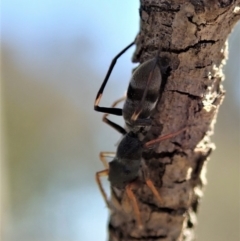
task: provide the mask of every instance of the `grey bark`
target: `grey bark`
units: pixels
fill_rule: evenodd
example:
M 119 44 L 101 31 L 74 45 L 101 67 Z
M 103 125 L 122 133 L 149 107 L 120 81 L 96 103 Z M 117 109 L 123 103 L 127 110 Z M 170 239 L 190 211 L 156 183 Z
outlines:
M 134 213 L 129 207 L 126 211 L 126 207 L 117 207 L 111 211 L 109 223 L 109 240 L 123 241 L 142 240 L 146 241 L 155 240 L 163 241 L 186 240 L 194 240 L 194 228 L 196 224 L 199 202 L 203 194 L 203 187 L 206 182 L 204 175 L 207 161 L 214 146 L 210 139 L 213 132 L 214 125 L 219 107 L 224 97 L 222 82 L 224 77 L 222 69 L 227 57 L 227 48 L 226 39 L 236 23 L 240 18 L 240 1 L 204 1 L 190 0 L 186 1 L 174 0 L 170 1 L 142 0 L 140 8 L 140 31 L 136 39 L 137 48 L 132 61 L 141 63 L 155 56 L 160 46 L 161 50 L 160 56 L 165 65 L 169 66 L 165 76 L 165 87 L 153 115 L 153 126 L 148 134 L 147 139 L 153 139 L 162 134 L 167 134 L 188 126 L 185 132 L 174 138 L 164 141 L 151 150 L 145 152 L 143 156 L 148 170 L 149 176 L 156 186 L 163 200 L 161 206 L 143 182 L 140 188 L 135 191 L 140 209 L 144 227 L 139 229 L 135 221 Z M 124 199 L 124 192 L 118 192 L 119 200 Z

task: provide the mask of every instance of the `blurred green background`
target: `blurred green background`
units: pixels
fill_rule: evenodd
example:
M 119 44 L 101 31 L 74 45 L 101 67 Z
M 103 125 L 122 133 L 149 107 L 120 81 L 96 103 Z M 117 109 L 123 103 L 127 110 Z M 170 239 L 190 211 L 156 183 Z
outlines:
M 1 194 L 1 241 L 80 241 L 106 240 L 107 210 L 94 180 L 95 171 L 103 169 L 98 157 L 100 151 L 114 151 L 119 135 L 112 129 L 101 122 L 102 115 L 93 111 L 94 98 L 112 58 L 124 47 L 134 39 L 139 27 L 138 0 L 129 2 L 127 9 L 122 1 L 82 1 L 44 0 L 29 1 L 3 0 L 1 4 L 2 11 L 1 22 L 1 80 L 2 123 Z M 240 155 L 239 147 L 240 67 L 240 25 L 238 25 L 229 40 L 229 59 L 225 68 L 226 78 L 224 85 L 227 91 L 225 100 L 220 110 L 213 139 L 217 146 L 208 165 L 207 179 L 208 183 L 200 209 L 197 236 L 199 241 L 225 240 L 240 241 L 239 167 Z M 122 96 L 127 87 L 133 65 L 130 60 L 133 50 L 132 48 L 118 63 L 101 103 L 108 106 L 116 99 Z M 121 118 L 115 118 L 119 123 L 123 123 Z

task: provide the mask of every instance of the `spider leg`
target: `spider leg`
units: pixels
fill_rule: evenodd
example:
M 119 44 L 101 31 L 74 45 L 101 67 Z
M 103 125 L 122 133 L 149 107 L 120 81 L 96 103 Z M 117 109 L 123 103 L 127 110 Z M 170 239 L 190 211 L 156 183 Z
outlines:
M 137 221 L 139 227 L 141 228 L 143 227 L 139 208 L 136 198 L 136 197 L 132 190 L 134 183 L 131 183 L 126 186 L 126 192 L 128 197 L 132 203 L 133 209 L 136 217 L 136 221 Z
M 103 116 L 103 120 L 102 118 L 103 122 L 104 122 L 112 127 L 123 135 L 127 134 L 126 133 L 126 130 L 122 127 L 119 125 L 109 120 L 107 117 L 109 114 L 110 113 L 105 113 Z M 117 104 L 125 100 L 126 98 L 126 96 L 124 96 L 114 102 L 111 107 L 112 108 L 114 109 Z
M 161 203 L 162 205 L 162 200 L 161 196 L 152 181 L 149 177 L 148 172 L 148 168 L 145 162 L 143 162 L 142 165 L 143 177 L 145 181 L 145 182 L 148 187 L 152 192 L 153 194 L 157 199 L 160 205 Z
M 154 145 L 155 144 L 167 139 L 169 139 L 176 136 L 180 134 L 188 128 L 186 127 L 176 132 L 161 136 L 160 137 L 150 141 L 146 142 L 144 145 L 145 148 L 148 148 Z
M 100 152 L 99 155 L 99 157 L 103 164 L 106 169 L 109 169 L 109 165 L 107 161 L 106 157 L 110 157 L 114 158 L 116 153 L 114 152 Z
M 98 185 L 100 191 L 102 195 L 107 206 L 109 207 L 109 205 L 106 192 L 105 191 L 103 188 L 100 178 L 100 177 L 105 176 L 107 176 L 109 172 L 109 170 L 107 169 L 100 171 L 95 174 L 96 181 Z
M 122 114 L 122 109 L 117 108 L 113 108 L 101 107 L 100 108 L 99 103 L 102 97 L 103 93 L 103 92 L 108 81 L 112 71 L 119 57 L 127 51 L 130 47 L 134 45 L 135 42 L 133 42 L 126 47 L 118 54 L 115 56 L 111 63 L 106 75 L 100 88 L 97 94 L 94 104 L 94 108 L 96 111 L 110 114 L 119 115 L 121 116 Z
M 162 199 L 160 195 L 152 181 L 148 178 L 146 179 L 145 180 L 145 181 L 147 185 L 152 192 L 159 202 L 160 204 L 162 203 Z

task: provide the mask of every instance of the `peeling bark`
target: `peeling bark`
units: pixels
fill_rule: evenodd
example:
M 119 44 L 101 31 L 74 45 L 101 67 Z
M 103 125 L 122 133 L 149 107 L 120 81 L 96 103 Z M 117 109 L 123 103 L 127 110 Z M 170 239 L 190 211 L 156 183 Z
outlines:
M 165 241 L 182 240 L 194 240 L 194 230 L 199 202 L 203 194 L 203 188 L 206 182 L 205 175 L 206 163 L 214 147 L 210 140 L 219 107 L 224 97 L 224 91 L 222 85 L 224 77 L 222 69 L 227 57 L 227 48 L 226 39 L 236 23 L 240 18 L 240 1 L 203 1 L 193 0 L 183 1 L 177 0 L 173 1 L 142 0 L 140 10 L 140 31 L 136 39 L 137 48 L 132 61 L 141 63 L 155 56 L 160 44 L 161 49 L 160 58 L 168 68 L 164 76 L 164 90 L 160 93 L 161 97 L 153 114 L 153 125 L 147 136 L 149 140 L 155 138 L 160 135 L 175 132 L 188 125 L 188 130 L 174 138 L 164 141 L 153 149 L 144 153 L 143 157 L 150 177 L 158 189 L 164 203 L 160 205 L 144 183 L 135 191 L 140 209 L 144 226 L 141 230 L 136 224 L 134 214 L 124 201 L 124 193 L 113 189 L 112 204 L 116 197 L 122 201 L 122 207 L 115 206 L 111 213 L 109 224 L 109 240 L 125 241 L 140 240 L 148 241 L 153 240 Z

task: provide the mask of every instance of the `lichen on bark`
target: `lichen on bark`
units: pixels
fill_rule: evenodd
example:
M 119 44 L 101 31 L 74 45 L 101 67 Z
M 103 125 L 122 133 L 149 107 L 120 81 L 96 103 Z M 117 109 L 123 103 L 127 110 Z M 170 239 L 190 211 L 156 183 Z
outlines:
M 207 161 L 214 147 L 209 137 L 213 134 L 214 125 L 219 107 L 224 97 L 224 90 L 222 84 L 224 77 L 222 69 L 227 57 L 227 37 L 240 17 L 240 1 L 199 1 L 195 0 L 181 1 L 170 1 L 142 0 L 140 8 L 140 31 L 136 38 L 136 49 L 132 61 L 141 63 L 156 56 L 160 45 L 160 58 L 168 67 L 164 77 L 164 89 L 152 117 L 153 125 L 147 136 L 148 139 L 153 139 L 162 134 L 167 134 L 188 126 L 186 131 L 174 138 L 165 141 L 143 154 L 143 158 L 147 167 L 149 176 L 156 186 L 162 198 L 163 202 L 161 206 L 144 183 L 135 191 L 140 209 L 144 226 L 140 230 L 136 224 L 134 214 L 131 208 L 121 207 L 115 207 L 111 212 L 109 223 L 109 240 L 126 241 L 135 240 L 154 241 L 194 240 L 194 227 L 196 226 L 198 206 L 203 193 L 203 188 L 206 183 L 205 174 Z M 124 192 L 114 191 L 112 202 L 114 206 L 114 194 L 120 200 L 124 201 Z

